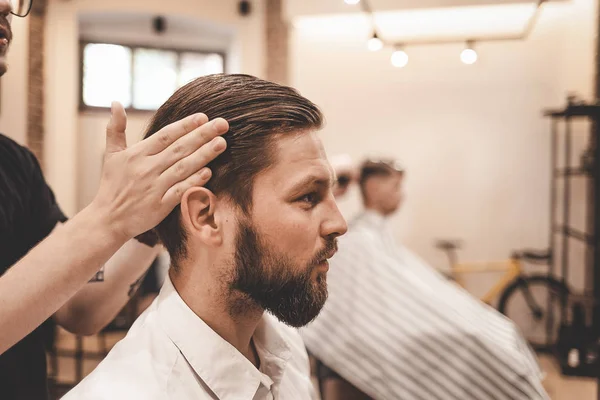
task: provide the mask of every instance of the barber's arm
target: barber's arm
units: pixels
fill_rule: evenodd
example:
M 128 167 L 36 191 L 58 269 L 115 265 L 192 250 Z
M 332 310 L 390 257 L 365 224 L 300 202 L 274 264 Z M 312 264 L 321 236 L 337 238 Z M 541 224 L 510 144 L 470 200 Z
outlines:
M 92 203 L 41 242 L 0 277 L 0 355 L 56 312 L 87 283 L 90 279 L 129 239 L 157 225 L 179 202 L 183 193 L 190 187 L 206 184 L 211 172 L 202 168 L 225 149 L 225 140 L 217 136 L 227 131 L 228 125 L 222 118 L 208 122 L 204 114 L 193 115 L 166 127 L 148 139 L 127 148 L 125 138 L 126 117 L 122 106 L 116 103 L 107 130 L 107 141 L 105 161 L 99 190 Z
M 104 266 L 103 273 L 103 281 L 88 283 L 74 296 L 54 314 L 55 321 L 61 326 L 71 332 L 82 335 L 89 335 L 97 333 L 109 323 L 110 323 L 139 287 L 143 278 L 162 247 L 159 245 L 151 247 L 132 238 L 119 249 Z M 56 228 L 61 229 L 62 225 Z

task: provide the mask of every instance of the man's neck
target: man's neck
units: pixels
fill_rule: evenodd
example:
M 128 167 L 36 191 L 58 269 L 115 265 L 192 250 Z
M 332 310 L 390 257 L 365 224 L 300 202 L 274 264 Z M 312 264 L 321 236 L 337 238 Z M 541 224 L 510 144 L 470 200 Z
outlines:
M 247 299 L 239 298 L 235 299 L 237 309 L 245 312 L 231 313 L 231 303 L 232 299 L 228 299 L 227 288 L 222 288 L 223 282 L 216 282 L 208 273 L 198 277 L 195 273 L 199 268 L 186 268 L 183 270 L 193 271 L 190 275 L 182 271 L 175 273 L 172 268 L 169 273 L 173 285 L 182 299 L 195 314 L 200 318 L 214 331 L 233 346 L 256 366 L 258 366 L 259 361 L 251 345 L 251 340 L 264 312 L 261 308 L 254 306 Z

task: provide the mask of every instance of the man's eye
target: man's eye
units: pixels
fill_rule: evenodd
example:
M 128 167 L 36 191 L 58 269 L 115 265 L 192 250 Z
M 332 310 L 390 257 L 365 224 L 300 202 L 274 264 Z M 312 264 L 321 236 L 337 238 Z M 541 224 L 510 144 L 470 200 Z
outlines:
M 312 206 L 316 205 L 319 201 L 319 197 L 317 193 L 316 194 L 315 192 L 304 195 L 298 199 L 298 201 L 309 204 Z

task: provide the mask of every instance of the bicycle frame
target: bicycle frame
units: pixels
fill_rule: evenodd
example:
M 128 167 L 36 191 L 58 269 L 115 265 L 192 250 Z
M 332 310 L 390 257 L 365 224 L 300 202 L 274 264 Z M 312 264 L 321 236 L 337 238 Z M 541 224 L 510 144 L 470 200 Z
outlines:
M 494 299 L 503 292 L 505 288 L 519 276 L 522 274 L 523 270 L 521 262 L 515 258 L 503 261 L 495 262 L 469 263 L 460 263 L 452 266 L 452 274 L 455 275 L 455 280 L 459 285 L 464 286 L 457 276 L 461 274 L 481 273 L 505 271 L 505 274 L 495 283 L 493 287 L 486 292 L 480 299 L 487 304 L 491 304 Z

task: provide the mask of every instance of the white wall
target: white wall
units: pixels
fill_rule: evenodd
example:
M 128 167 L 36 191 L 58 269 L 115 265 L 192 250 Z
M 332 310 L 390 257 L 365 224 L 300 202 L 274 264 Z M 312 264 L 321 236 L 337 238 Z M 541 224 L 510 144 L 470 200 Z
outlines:
M 406 48 L 411 60 L 405 69 L 396 69 L 389 63 L 390 49 L 369 53 L 365 41 L 371 32 L 353 16 L 343 16 L 295 19 L 291 51 L 292 61 L 291 70 L 292 84 L 323 108 L 327 121 L 322 137 L 330 154 L 348 153 L 358 160 L 369 154 L 391 155 L 400 159 L 407 167 L 406 202 L 400 214 L 394 217 L 393 222 L 397 238 L 436 267 L 446 268 L 445 258 L 432 245 L 434 238 L 462 238 L 467 246 L 461 253 L 463 260 L 503 259 L 513 250 L 524 246 L 544 248 L 548 243 L 550 135 L 549 121 L 541 116 L 541 110 L 548 107 L 563 106 L 566 92 L 573 90 L 589 98 L 592 93 L 595 26 L 595 0 L 575 0 L 554 4 L 547 4 L 532 36 L 525 42 L 480 43 L 476 46 L 481 60 L 473 66 L 465 66 L 458 60 L 462 45 L 449 45 Z M 343 211 L 350 217 L 359 209 L 358 193 L 342 202 Z M 583 287 L 583 268 L 575 268 L 573 280 L 577 287 Z
M 562 81 L 559 83 L 562 88 L 579 93 L 585 98 L 589 99 L 594 97 L 594 83 L 595 41 L 598 34 L 597 29 L 598 20 L 597 15 L 597 2 L 593 0 L 571 0 L 568 6 L 556 8 L 554 15 L 558 14 L 556 19 L 562 24 L 559 28 L 563 34 L 561 40 L 557 41 L 553 60 L 558 60 L 560 67 Z
M 153 21 L 157 14 L 138 12 L 132 13 L 117 12 L 101 13 L 97 12 L 79 13 L 79 36 L 82 40 L 89 41 L 125 44 L 140 46 L 158 47 L 189 50 L 203 50 L 207 51 L 227 49 L 235 38 L 235 29 L 227 25 L 217 24 L 209 20 L 177 15 L 163 15 L 166 28 L 164 32 L 157 34 L 153 28 Z
M 27 103 L 27 81 L 28 35 L 28 19 L 14 17 L 11 25 L 13 33 L 13 41 L 10 46 L 7 58 L 8 67 L 8 71 L 0 80 L 0 132 L 10 137 L 20 143 L 26 145 Z
M 260 76 L 264 75 L 264 48 L 263 1 L 253 1 L 253 15 L 243 18 L 237 14 L 237 0 L 174 0 L 167 2 L 162 1 L 130 0 L 126 2 L 115 0 L 102 1 L 84 0 L 73 2 L 66 2 L 59 0 L 51 0 L 49 4 L 46 46 L 48 79 L 46 98 L 46 114 L 47 134 L 46 138 L 47 178 L 54 189 L 61 206 L 71 215 L 91 200 L 95 191 L 104 141 L 104 129 L 109 116 L 104 114 L 90 114 L 79 116 L 78 108 L 79 84 L 79 56 L 78 15 L 83 13 L 132 12 L 179 15 L 230 27 L 236 37 L 232 45 L 231 70 L 241 71 Z M 148 115 L 130 116 L 128 133 L 131 141 L 139 138 Z

